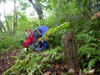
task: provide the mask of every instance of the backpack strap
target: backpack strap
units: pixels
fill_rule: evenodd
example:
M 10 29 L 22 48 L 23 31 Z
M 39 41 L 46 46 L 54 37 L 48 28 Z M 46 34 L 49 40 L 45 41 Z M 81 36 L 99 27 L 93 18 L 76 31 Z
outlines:
M 33 31 L 31 34 L 31 45 L 33 43 L 32 39 L 33 35 Z

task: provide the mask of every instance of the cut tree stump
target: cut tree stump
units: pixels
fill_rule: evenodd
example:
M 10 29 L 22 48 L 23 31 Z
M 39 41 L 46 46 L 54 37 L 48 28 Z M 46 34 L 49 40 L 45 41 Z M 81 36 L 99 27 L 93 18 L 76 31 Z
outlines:
M 75 40 L 75 36 L 74 31 L 72 31 L 68 32 L 67 34 L 65 34 L 61 37 L 62 41 L 62 45 L 64 50 L 64 54 L 66 59 L 66 68 L 69 72 L 69 70 L 74 70 L 76 72 L 78 64 L 78 60 L 77 51 Z

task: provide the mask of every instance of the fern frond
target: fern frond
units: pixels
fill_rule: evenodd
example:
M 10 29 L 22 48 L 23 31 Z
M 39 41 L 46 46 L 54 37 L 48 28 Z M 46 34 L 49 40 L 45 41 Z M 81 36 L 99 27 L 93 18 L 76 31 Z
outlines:
M 92 41 L 96 41 L 97 39 L 92 36 L 88 34 L 80 34 L 76 36 L 77 38 L 77 40 L 82 40 L 86 42 L 87 43 L 91 42 Z

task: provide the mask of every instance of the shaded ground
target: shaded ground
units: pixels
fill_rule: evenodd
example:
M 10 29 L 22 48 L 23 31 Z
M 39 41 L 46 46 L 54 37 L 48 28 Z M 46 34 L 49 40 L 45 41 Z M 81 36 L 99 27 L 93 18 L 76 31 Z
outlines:
M 54 60 L 50 60 L 49 62 L 50 66 L 49 64 L 46 68 L 45 66 L 40 73 L 42 73 L 39 75 L 66 75 L 66 71 L 67 72 L 65 63 L 59 60 L 59 61 Z M 2 75 L 2 73 L 12 66 L 14 63 L 14 61 L 19 54 L 20 50 L 14 50 L 16 51 L 11 51 L 7 53 L 1 54 L 0 52 L 0 75 Z M 40 53 L 43 51 L 36 51 L 36 53 Z M 97 73 L 94 74 L 96 75 L 100 74 L 100 73 L 97 72 Z M 73 74 L 76 75 L 80 75 L 78 74 Z M 24 75 L 24 73 L 21 74 Z M 85 73 L 81 74 L 84 75 L 84 74 Z M 34 54 L 34 51 L 33 52 Z
M 2 73 L 12 66 L 14 63 L 14 61 L 18 55 L 20 51 L 19 50 L 15 51 L 17 50 L 13 51 L 12 51 L 5 53 L 1 54 L 0 52 L 0 75 L 2 75 Z M 42 73 L 46 75 L 63 75 L 61 73 L 67 72 L 66 71 L 65 67 L 66 67 L 64 63 L 64 62 L 52 60 L 50 60 L 49 63 L 50 65 L 47 67 L 43 68 Z M 36 51 L 36 53 L 41 53 L 41 51 Z M 34 53 L 34 52 L 33 51 L 33 53 Z
M 0 53 L 0 75 L 6 70 L 11 67 L 14 63 L 14 61 L 16 58 L 14 57 L 18 56 L 19 52 L 19 50 L 17 51 L 12 51 L 5 53 Z
M 49 64 L 51 64 L 47 67 L 46 67 L 41 71 L 45 74 L 43 75 L 64 75 L 67 71 L 66 72 L 66 67 L 64 63 L 65 62 L 60 61 L 50 60 Z

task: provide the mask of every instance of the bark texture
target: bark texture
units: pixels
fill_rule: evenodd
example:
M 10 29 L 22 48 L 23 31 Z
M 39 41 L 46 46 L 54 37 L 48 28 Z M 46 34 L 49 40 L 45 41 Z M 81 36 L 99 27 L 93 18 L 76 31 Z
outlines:
M 29 0 L 29 1 L 32 5 L 34 9 L 35 9 L 40 20 L 43 20 L 43 11 L 41 6 L 39 5 L 41 5 L 39 1 L 38 3 L 38 1 L 34 3 L 33 1 L 35 0 Z
M 78 65 L 78 61 L 77 50 L 75 40 L 75 36 L 74 31 L 71 31 L 66 34 L 62 36 L 62 45 L 64 50 L 64 54 L 66 59 L 66 68 L 67 70 L 72 69 L 75 71 L 76 71 Z

